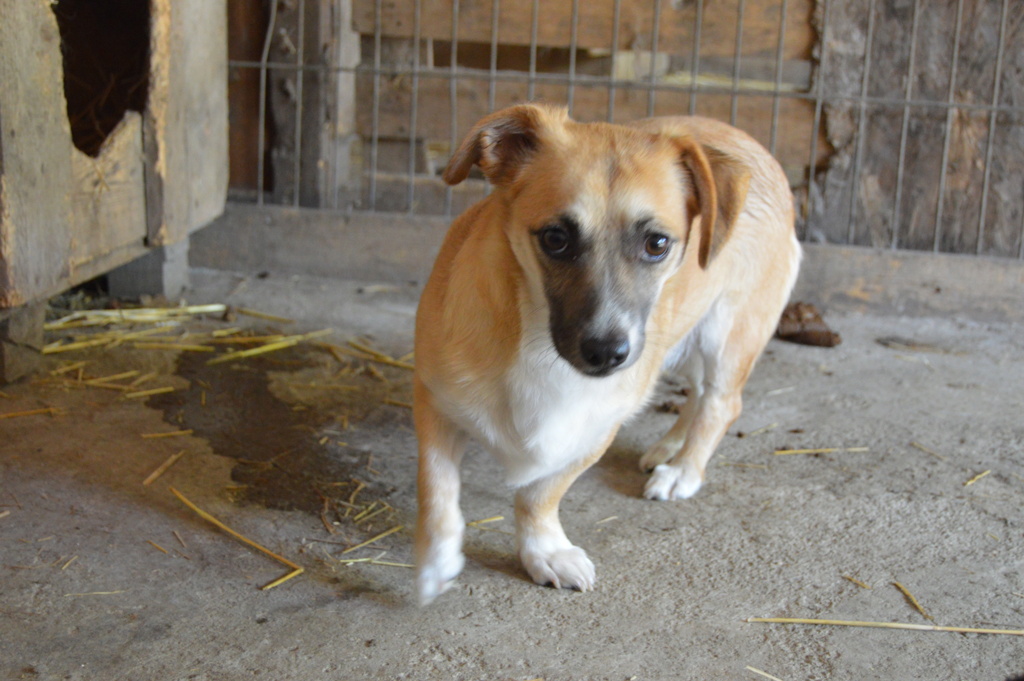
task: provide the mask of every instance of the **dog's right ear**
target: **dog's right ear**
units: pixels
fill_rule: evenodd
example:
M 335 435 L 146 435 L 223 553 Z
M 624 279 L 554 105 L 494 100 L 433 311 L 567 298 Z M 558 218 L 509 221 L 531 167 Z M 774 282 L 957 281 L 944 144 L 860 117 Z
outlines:
M 492 184 L 502 186 L 510 184 L 515 178 L 517 172 L 536 151 L 540 143 L 539 136 L 542 128 L 555 120 L 564 121 L 567 117 L 565 110 L 530 104 L 518 105 L 494 112 L 477 123 L 452 156 L 443 174 L 444 181 L 450 185 L 458 184 L 467 178 L 473 165 L 477 165 Z

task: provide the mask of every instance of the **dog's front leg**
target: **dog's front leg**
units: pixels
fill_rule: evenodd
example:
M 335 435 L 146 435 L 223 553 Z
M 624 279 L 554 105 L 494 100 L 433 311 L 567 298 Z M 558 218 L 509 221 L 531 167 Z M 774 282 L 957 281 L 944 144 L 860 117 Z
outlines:
M 593 454 L 555 473 L 530 483 L 517 491 L 515 501 L 516 533 L 518 552 L 524 567 L 534 581 L 539 584 L 585 591 L 592 590 L 596 579 L 594 566 L 584 550 L 573 545 L 566 536 L 558 516 L 560 501 L 573 482 L 601 457 L 614 437 L 614 430 L 602 447 Z
M 418 514 L 415 541 L 417 588 L 420 603 L 426 605 L 449 588 L 464 566 L 462 549 L 464 522 L 459 506 L 460 477 L 459 466 L 465 447 L 466 437 L 454 424 L 436 409 L 430 391 L 417 380 L 414 386 L 414 417 L 419 446 L 418 493 Z

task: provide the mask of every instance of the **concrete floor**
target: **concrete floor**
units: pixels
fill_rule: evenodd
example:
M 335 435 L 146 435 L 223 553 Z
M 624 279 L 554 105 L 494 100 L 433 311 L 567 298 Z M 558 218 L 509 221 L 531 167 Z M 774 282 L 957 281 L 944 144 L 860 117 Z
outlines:
M 1024 326 L 939 318 L 890 317 L 829 310 L 826 318 L 845 340 L 834 350 L 772 342 L 747 388 L 745 412 L 720 447 L 701 493 L 686 502 L 645 502 L 636 459 L 673 418 L 653 408 L 624 431 L 605 458 L 572 488 L 561 514 L 570 537 L 588 551 L 599 569 L 595 593 L 561 592 L 531 584 L 513 554 L 510 499 L 493 461 L 479 452 L 465 462 L 463 508 L 469 521 L 503 517 L 467 530 L 467 567 L 456 586 L 426 610 L 414 604 L 408 528 L 342 555 L 344 549 L 414 520 L 415 455 L 408 370 L 355 360 L 348 363 L 311 343 L 264 357 L 208 367 L 205 354 L 127 347 L 84 350 L 48 358 L 46 372 L 86 359 L 85 379 L 132 370 L 159 373 L 142 387 L 174 386 L 176 392 L 127 401 L 119 391 L 75 385 L 74 373 L 40 376 L 3 389 L 0 414 L 51 406 L 57 414 L 0 419 L 0 679 L 374 679 L 559 680 L 764 679 L 800 680 L 953 679 L 1002 681 L 1024 673 L 1024 637 L 751 623 L 745 618 L 779 616 L 928 624 L 893 582 L 904 585 L 938 625 L 1024 630 Z M 238 323 L 262 331 L 335 329 L 332 344 L 360 336 L 395 357 L 410 351 L 416 289 L 304 277 L 256 278 L 198 269 L 188 302 L 225 302 L 295 319 L 288 325 L 252 318 L 191 321 L 185 342 Z M 268 591 L 258 589 L 290 569 L 210 525 L 171 494 L 170 486 L 236 530 L 304 568 L 306 572 Z M 868 451 L 774 456 L 776 448 L 867 447 Z M 141 481 L 179 450 L 185 455 L 149 487 Z M 682 399 L 669 382 L 654 405 Z M 927 346 L 881 345 L 886 337 L 910 339 Z M 187 427 L 192 436 L 142 438 Z

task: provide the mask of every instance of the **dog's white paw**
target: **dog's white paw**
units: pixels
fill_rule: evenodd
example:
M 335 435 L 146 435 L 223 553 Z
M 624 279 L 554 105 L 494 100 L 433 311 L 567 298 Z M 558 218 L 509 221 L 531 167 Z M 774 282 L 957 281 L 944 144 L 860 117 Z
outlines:
M 642 472 L 651 472 L 658 466 L 665 463 L 674 455 L 678 448 L 673 449 L 660 442 L 658 442 L 649 448 L 641 457 L 639 461 L 639 467 Z
M 464 555 L 456 549 L 445 552 L 437 551 L 428 559 L 421 562 L 417 565 L 417 574 L 416 578 L 417 590 L 420 605 L 427 605 L 451 587 L 455 579 L 461 572 L 465 563 Z
M 681 467 L 667 464 L 661 464 L 656 466 L 646 484 L 644 494 L 645 498 L 657 500 L 669 500 L 691 498 L 700 488 L 704 478 L 695 467 L 684 463 Z
M 524 567 L 537 584 L 544 585 L 549 584 L 556 588 L 568 588 L 583 591 L 593 590 L 596 579 L 595 567 L 583 549 L 573 546 L 545 552 L 537 550 L 521 552 L 521 557 Z

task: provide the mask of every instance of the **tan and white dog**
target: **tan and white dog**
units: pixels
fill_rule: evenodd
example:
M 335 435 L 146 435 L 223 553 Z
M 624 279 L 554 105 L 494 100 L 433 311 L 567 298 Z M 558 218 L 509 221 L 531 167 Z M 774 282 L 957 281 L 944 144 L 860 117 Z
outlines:
M 596 574 L 590 558 L 567 538 L 557 517 L 560 500 L 573 481 L 603 455 L 623 423 L 645 406 L 663 369 L 680 369 L 692 388 L 676 423 L 640 460 L 641 468 L 653 471 L 643 495 L 664 500 L 692 497 L 701 486 L 708 459 L 741 410 L 741 392 L 756 360 L 773 333 L 796 278 L 800 258 L 788 181 L 776 161 L 751 137 L 721 122 L 693 117 L 655 118 L 626 126 L 572 121 L 564 109 L 529 104 L 498 111 L 479 122 L 453 155 L 443 178 L 457 185 L 478 165 L 495 190 L 460 216 L 450 228 L 422 296 L 416 322 L 414 416 L 419 443 L 418 516 L 416 535 L 417 592 L 426 604 L 449 587 L 463 567 L 459 464 L 469 437 L 477 440 L 501 462 L 514 489 L 517 549 L 525 569 L 536 583 L 583 590 L 592 589 Z

